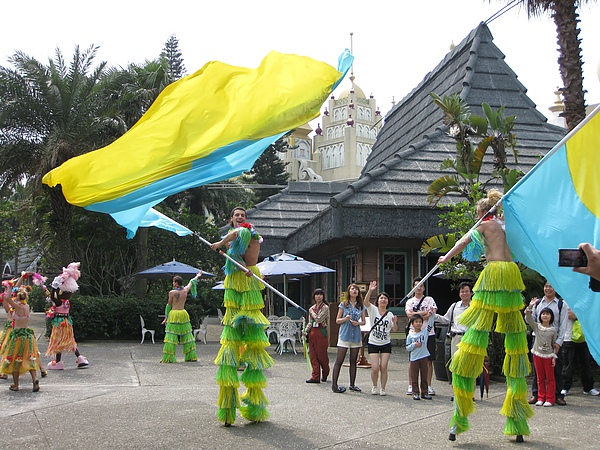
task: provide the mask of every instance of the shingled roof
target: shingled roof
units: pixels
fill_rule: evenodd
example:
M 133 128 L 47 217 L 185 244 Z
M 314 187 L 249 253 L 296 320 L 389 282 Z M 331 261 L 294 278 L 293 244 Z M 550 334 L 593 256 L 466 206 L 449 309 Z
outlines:
M 318 187 L 321 183 L 311 183 L 307 189 L 314 195 L 301 199 L 310 203 L 312 207 L 300 207 L 293 186 L 248 212 L 248 216 L 264 236 L 276 238 L 281 250 L 301 253 L 331 240 L 342 238 L 392 238 L 423 239 L 439 232 L 437 225 L 439 210 L 427 205 L 427 189 L 431 182 L 440 176 L 440 165 L 443 160 L 455 156 L 455 141 L 449 138 L 441 121 L 442 113 L 428 94 L 434 92 L 441 96 L 459 93 L 474 114 L 483 115 L 481 104 L 486 102 L 494 109 L 504 106 L 506 115 L 516 115 L 514 131 L 518 140 L 518 168 L 526 172 L 565 135 L 565 129 L 549 124 L 526 94 L 526 89 L 518 80 L 516 75 L 504 61 L 504 54 L 495 46 L 489 28 L 482 22 L 430 72 L 417 87 L 390 111 L 359 180 L 349 185 L 338 193 L 335 189 Z M 486 157 L 481 173 L 484 180 L 493 171 L 491 154 Z

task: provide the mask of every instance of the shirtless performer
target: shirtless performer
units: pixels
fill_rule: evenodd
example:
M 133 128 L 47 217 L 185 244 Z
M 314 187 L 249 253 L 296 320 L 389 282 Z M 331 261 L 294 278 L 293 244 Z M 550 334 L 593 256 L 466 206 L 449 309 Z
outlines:
M 263 330 L 270 324 L 261 311 L 264 306 L 261 291 L 265 286 L 252 276 L 252 272 L 260 277 L 260 272 L 257 265 L 262 239 L 254 227 L 246 221 L 245 209 L 237 207 L 232 212 L 229 233 L 221 240 L 210 245 L 213 250 L 218 250 L 224 246 L 228 246 L 228 255 L 251 271 L 246 273 L 228 259 L 224 268 L 226 276 L 224 285 L 225 289 L 224 302 L 226 313 L 223 319 L 224 328 L 221 337 L 221 348 L 215 362 L 219 367 L 216 379 L 219 386 L 218 409 L 217 418 L 228 427 L 236 421 L 236 409 L 239 408 L 242 416 L 248 420 L 255 422 L 265 421 L 270 417 L 266 408 L 268 402 L 263 392 L 267 384 L 263 370 L 272 366 L 274 362 L 265 349 L 269 346 L 269 342 Z M 244 406 L 240 406 L 238 368 L 243 365 L 247 366 L 240 377 L 246 388 L 246 392 L 241 396 Z
M 173 289 L 169 293 L 169 297 L 168 302 L 165 308 L 165 320 L 161 323 L 166 324 L 163 352 L 161 363 L 177 363 L 176 354 L 176 347 L 179 342 L 183 345 L 184 360 L 187 362 L 197 361 L 196 347 L 196 343 L 193 335 L 188 312 L 184 309 L 188 293 L 192 287 L 193 283 L 197 281 L 202 275 L 202 270 L 183 288 L 183 278 L 179 276 L 173 276 Z
M 530 371 L 525 325 L 521 311 L 524 305 L 521 292 L 524 288 L 519 268 L 512 260 L 501 219 L 489 212 L 503 196 L 499 191 L 491 189 L 486 197 L 477 203 L 477 214 L 479 219 L 483 219 L 480 225 L 458 241 L 452 249 L 438 260 L 439 264 L 447 263 L 462 250 L 465 260 L 479 261 L 481 255 L 485 254 L 486 264 L 474 287 L 471 305 L 456 321 L 465 326 L 467 330 L 451 360 L 450 366 L 454 396 L 454 411 L 451 421 L 450 441 L 456 440 L 456 435 L 469 429 L 468 415 L 475 410 L 473 399 L 475 379 L 481 372 L 487 351 L 489 337 L 495 314 L 497 314 L 495 332 L 505 333 L 505 346 L 506 354 L 502 369 L 506 378 L 507 392 L 500 414 L 506 416 L 504 434 L 516 436 L 516 442 L 524 442 L 523 436 L 531 434 L 527 421 L 534 414 L 526 398 L 527 390 L 526 377 Z

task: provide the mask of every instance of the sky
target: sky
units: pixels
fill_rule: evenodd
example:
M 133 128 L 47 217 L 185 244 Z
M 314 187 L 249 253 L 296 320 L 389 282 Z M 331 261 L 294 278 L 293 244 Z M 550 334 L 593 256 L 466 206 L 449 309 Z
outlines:
M 138 63 L 157 58 L 170 35 L 176 34 L 188 74 L 198 70 L 208 61 L 217 60 L 233 65 L 256 67 L 270 50 L 309 56 L 336 66 L 338 57 L 345 48 L 352 48 L 355 59 L 353 70 L 356 84 L 368 95 L 373 94 L 383 114 L 410 92 L 449 52 L 451 43 L 460 43 L 471 30 L 500 10 L 507 1 L 467 0 L 434 0 L 379 2 L 348 0 L 305 0 L 301 2 L 258 0 L 252 2 L 236 0 L 218 2 L 180 0 L 160 3 L 132 0 L 93 2 L 62 0 L 55 2 L 32 0 L 26 2 L 5 2 L 2 8 L 4 21 L 0 29 L 0 66 L 10 66 L 8 59 L 17 49 L 46 63 L 59 48 L 66 60 L 70 60 L 76 46 L 85 49 L 92 45 L 99 46 L 97 62 L 106 61 L 111 65 L 124 67 L 131 62 Z M 549 16 L 529 20 L 525 11 L 516 7 L 488 24 L 495 43 L 506 56 L 506 61 L 516 74 L 541 113 L 550 116 L 548 109 L 556 99 L 554 92 L 561 83 L 557 60 L 556 27 Z M 580 12 L 584 84 L 587 105 L 600 103 L 600 3 L 582 7 Z M 349 87 L 347 78 L 337 90 Z

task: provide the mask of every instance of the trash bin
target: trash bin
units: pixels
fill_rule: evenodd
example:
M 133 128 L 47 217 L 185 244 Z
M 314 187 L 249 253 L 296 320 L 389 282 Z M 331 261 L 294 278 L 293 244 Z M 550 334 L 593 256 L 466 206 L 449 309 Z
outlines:
M 446 364 L 449 359 L 449 350 L 446 349 L 446 338 L 448 327 L 446 324 L 435 324 L 436 338 L 436 357 L 433 362 L 433 366 L 436 379 L 439 381 L 450 381 L 449 374 L 446 368 Z

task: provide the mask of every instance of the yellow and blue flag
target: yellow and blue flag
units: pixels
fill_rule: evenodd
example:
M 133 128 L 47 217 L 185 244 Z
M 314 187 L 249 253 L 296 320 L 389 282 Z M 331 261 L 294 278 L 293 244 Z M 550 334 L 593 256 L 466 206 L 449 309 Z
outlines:
M 528 174 L 503 197 L 504 213 L 506 224 L 507 241 L 517 260 L 544 276 L 573 310 L 579 319 L 592 355 L 600 364 L 600 294 L 588 289 L 589 277 L 573 272 L 570 268 L 558 267 L 558 248 L 577 248 L 581 242 L 588 242 L 600 249 L 600 120 L 599 107 L 550 151 Z
M 133 237 L 141 222 L 165 223 L 146 215 L 151 208 L 169 196 L 187 189 L 233 177 L 249 170 L 263 151 L 288 131 L 302 125 L 318 116 L 322 104 L 341 81 L 352 65 L 353 57 L 347 50 L 339 57 L 337 69 L 327 64 L 307 57 L 270 52 L 256 69 L 232 66 L 219 62 L 210 62 L 196 72 L 173 83 L 166 88 L 142 117 L 129 131 L 108 146 L 71 159 L 46 174 L 41 181 L 52 187 L 59 184 L 68 203 L 91 210 L 110 214 L 121 225 L 127 228 L 129 237 Z

